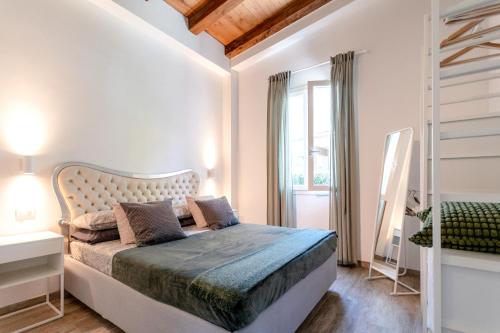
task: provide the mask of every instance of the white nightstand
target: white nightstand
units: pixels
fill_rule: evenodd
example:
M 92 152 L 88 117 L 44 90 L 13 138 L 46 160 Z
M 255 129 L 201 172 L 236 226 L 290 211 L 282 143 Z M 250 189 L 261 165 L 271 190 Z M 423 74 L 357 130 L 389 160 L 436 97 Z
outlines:
M 49 306 L 56 314 L 55 316 L 23 328 L 15 332 L 22 332 L 59 318 L 63 317 L 64 313 L 64 239 L 61 235 L 51 232 L 39 232 L 12 236 L 6 236 L 0 237 L 0 289 L 12 287 L 21 284 L 33 281 L 45 279 L 47 283 L 45 302 L 14 312 L 1 316 L 1 319 L 45 305 Z M 59 276 L 60 282 L 60 309 L 57 309 L 49 300 L 49 278 L 55 276 Z

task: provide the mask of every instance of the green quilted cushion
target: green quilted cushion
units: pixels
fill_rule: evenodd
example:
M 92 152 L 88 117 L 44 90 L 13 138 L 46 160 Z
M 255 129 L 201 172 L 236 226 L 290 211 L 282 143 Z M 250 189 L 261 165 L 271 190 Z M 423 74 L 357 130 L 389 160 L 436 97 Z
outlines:
M 446 248 L 479 252 L 500 253 L 500 203 L 455 202 L 442 202 L 441 207 L 441 237 L 442 247 Z M 423 229 L 409 238 L 409 240 L 418 245 L 425 247 L 432 247 L 432 220 L 431 207 L 418 213 L 417 217 L 423 221 L 424 225 Z

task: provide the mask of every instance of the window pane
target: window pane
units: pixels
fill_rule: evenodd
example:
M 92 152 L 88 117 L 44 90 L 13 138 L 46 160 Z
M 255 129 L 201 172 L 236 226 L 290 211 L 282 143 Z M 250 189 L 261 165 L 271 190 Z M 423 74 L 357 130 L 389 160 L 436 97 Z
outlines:
M 307 144 L 306 125 L 307 127 L 306 108 L 307 103 L 305 91 L 294 93 L 292 93 L 289 100 L 289 110 L 288 110 L 290 118 L 289 127 L 289 132 L 292 164 L 291 168 L 293 180 L 293 185 L 305 185 L 306 183 L 307 165 L 306 167 L 307 159 Z
M 330 145 L 331 111 L 331 95 L 330 86 L 313 86 L 313 93 L 313 150 L 314 154 L 313 171 L 313 185 L 328 186 L 330 179 L 329 156 Z
M 330 177 L 329 164 L 329 157 L 327 156 L 319 155 L 315 155 L 314 158 L 314 172 L 313 185 L 324 186 L 329 186 Z

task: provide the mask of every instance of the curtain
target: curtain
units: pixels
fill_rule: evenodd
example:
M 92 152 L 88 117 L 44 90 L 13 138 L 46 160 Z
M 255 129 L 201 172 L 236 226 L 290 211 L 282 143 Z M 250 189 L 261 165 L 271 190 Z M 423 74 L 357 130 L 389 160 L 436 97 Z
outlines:
M 355 265 L 354 250 L 353 201 L 353 191 L 355 171 L 354 120 L 353 88 L 354 52 L 349 52 L 331 58 L 332 117 L 331 116 L 332 126 L 330 164 L 331 171 L 330 184 L 330 214 L 329 218 L 330 228 L 338 233 L 338 246 L 337 253 L 339 265 Z
M 268 225 L 291 227 L 296 227 L 294 212 L 292 181 L 289 145 L 287 141 L 288 137 L 288 117 L 287 113 L 291 74 L 289 71 L 274 75 L 269 78 L 267 113 L 267 221 Z

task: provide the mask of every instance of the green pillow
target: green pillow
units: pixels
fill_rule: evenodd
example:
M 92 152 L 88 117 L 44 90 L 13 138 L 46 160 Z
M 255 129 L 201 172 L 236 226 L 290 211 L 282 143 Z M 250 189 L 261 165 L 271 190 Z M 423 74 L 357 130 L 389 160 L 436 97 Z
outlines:
M 442 202 L 441 207 L 441 237 L 442 247 L 461 250 L 480 252 L 496 253 L 500 253 L 500 203 L 457 202 Z M 420 246 L 427 247 L 432 247 L 432 208 L 428 208 L 418 213 L 417 217 L 425 223 L 423 229 L 409 238 L 410 241 Z

